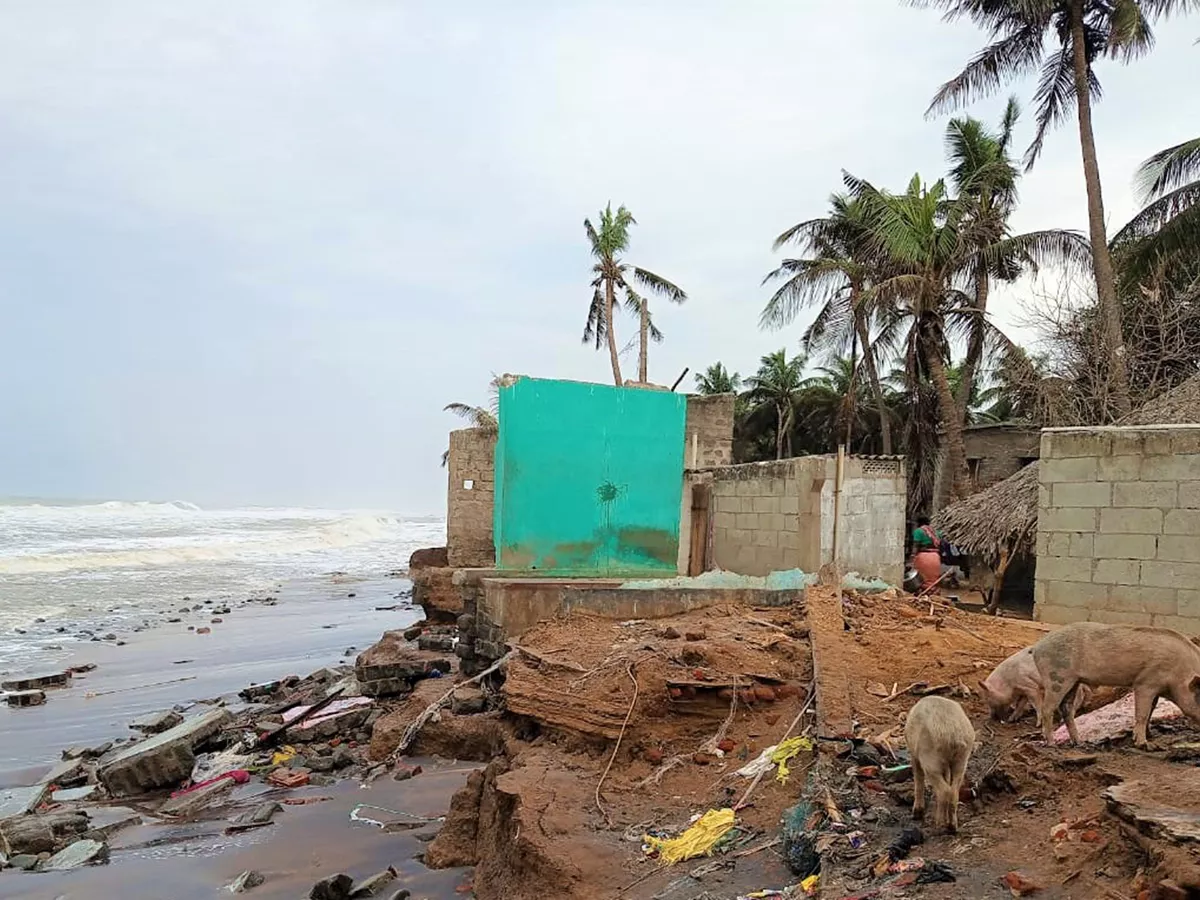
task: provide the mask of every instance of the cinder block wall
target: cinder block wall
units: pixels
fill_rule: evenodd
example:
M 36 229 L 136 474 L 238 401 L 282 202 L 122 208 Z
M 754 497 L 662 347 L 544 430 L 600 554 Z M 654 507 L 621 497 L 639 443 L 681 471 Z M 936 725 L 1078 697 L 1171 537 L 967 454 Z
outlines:
M 685 428 L 685 445 L 684 462 L 685 468 L 696 469 L 730 465 L 732 459 L 734 412 L 736 395 L 732 394 L 709 395 L 688 395 Z
M 799 568 L 814 574 L 833 558 L 833 489 L 837 462 L 832 456 L 812 456 L 786 460 L 720 468 L 712 471 L 713 541 L 714 561 L 719 568 L 749 575 L 765 575 L 775 571 Z M 839 552 L 843 568 L 899 585 L 903 575 L 906 482 L 902 461 L 852 458 L 847 459 L 844 477 Z
M 493 533 L 494 494 L 494 453 L 497 437 L 496 433 L 485 429 L 474 428 L 454 431 L 450 433 L 448 469 L 447 540 L 448 563 L 452 567 L 488 567 L 495 564 Z
M 1048 429 L 1043 433 L 1041 449 L 1035 609 L 1037 619 L 1054 624 L 1078 621 L 1158 625 L 1200 634 L 1200 425 L 1180 425 L 1083 429 Z

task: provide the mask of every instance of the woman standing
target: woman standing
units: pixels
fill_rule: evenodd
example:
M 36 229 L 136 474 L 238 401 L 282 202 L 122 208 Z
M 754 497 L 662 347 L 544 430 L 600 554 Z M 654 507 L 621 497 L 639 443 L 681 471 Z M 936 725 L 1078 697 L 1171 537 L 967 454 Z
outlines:
M 917 526 L 912 533 L 912 539 L 914 550 L 913 565 L 919 575 L 924 586 L 928 587 L 939 580 L 942 571 L 941 552 L 942 538 L 933 528 L 927 516 L 920 516 L 917 520 Z

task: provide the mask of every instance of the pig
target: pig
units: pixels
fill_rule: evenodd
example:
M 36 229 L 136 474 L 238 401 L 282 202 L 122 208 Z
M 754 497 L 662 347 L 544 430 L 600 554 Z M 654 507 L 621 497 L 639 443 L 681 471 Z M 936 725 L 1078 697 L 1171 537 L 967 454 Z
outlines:
M 1074 718 L 1074 697 L 1080 685 L 1092 686 L 1131 687 L 1135 696 L 1134 740 L 1136 747 L 1147 747 L 1149 721 L 1158 697 L 1167 696 L 1195 723 L 1200 724 L 1200 648 L 1179 632 L 1160 627 L 1120 625 L 1080 622 L 1064 626 L 1042 638 L 1031 648 L 1042 692 L 1040 707 L 1043 736 L 1048 744 L 1052 739 L 1055 709 L 1061 710 L 1072 744 L 1081 742 Z
M 1040 728 L 1042 694 L 1040 682 L 1031 647 L 1027 647 L 1013 654 L 997 666 L 987 679 L 979 682 L 982 695 L 989 707 L 993 718 L 999 720 L 1006 718 L 1009 723 L 1016 722 L 1032 707 L 1037 717 L 1036 723 Z M 1081 685 L 1075 696 L 1073 712 L 1077 712 L 1090 695 L 1090 688 Z
M 960 705 L 947 698 L 931 695 L 923 698 L 910 710 L 905 725 L 905 737 L 914 776 L 914 794 L 913 819 L 924 819 L 926 779 L 931 787 L 934 801 L 934 827 L 944 827 L 950 833 L 956 833 L 958 826 L 957 807 L 967 765 L 976 739 L 974 728 Z

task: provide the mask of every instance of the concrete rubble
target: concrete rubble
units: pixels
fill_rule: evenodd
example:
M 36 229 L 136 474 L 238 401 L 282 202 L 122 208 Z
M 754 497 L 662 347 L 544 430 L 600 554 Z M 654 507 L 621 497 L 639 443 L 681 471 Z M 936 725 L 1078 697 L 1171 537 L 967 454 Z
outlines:
M 195 762 L 194 748 L 217 733 L 231 716 L 225 709 L 215 708 L 185 721 L 174 727 L 122 750 L 104 761 L 98 771 L 99 779 L 113 796 L 117 797 L 143 793 L 167 786 L 179 784 L 189 777 Z
M 107 861 L 109 849 L 105 843 L 86 839 L 74 843 L 59 852 L 40 866 L 41 870 L 46 872 L 71 870 L 82 866 L 98 864 Z
M 356 659 L 354 673 L 363 694 L 370 697 L 386 697 L 409 694 L 417 681 L 431 677 L 439 677 L 450 672 L 452 668 L 452 660 L 444 656 L 413 649 L 401 631 L 388 631 L 376 644 L 359 654 Z
M 173 709 L 141 717 L 130 724 L 131 729 L 147 735 L 159 734 L 182 723 L 184 717 Z
M 63 671 L 38 675 L 20 676 L 0 683 L 0 689 L 5 691 L 24 692 L 55 688 L 68 687 L 72 676 L 70 671 Z

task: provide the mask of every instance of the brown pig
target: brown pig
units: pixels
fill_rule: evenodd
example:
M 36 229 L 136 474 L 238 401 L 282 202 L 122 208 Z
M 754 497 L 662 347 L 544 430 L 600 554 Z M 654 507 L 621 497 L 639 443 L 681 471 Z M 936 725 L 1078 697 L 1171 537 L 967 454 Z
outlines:
M 1051 743 L 1056 709 L 1061 711 L 1072 742 L 1080 742 L 1074 718 L 1074 697 L 1080 685 L 1092 686 L 1131 687 L 1135 697 L 1134 742 L 1139 747 L 1147 746 L 1149 721 L 1158 697 L 1167 696 L 1194 722 L 1200 725 L 1200 649 L 1182 634 L 1166 628 L 1081 622 L 1066 625 L 1042 638 L 1031 648 L 1043 694 L 1041 702 L 1041 725 L 1046 742 Z
M 1008 723 L 1017 722 L 1032 706 L 1037 717 L 1036 724 L 1041 725 L 1042 689 L 1031 647 L 1027 647 L 1013 654 L 998 665 L 988 678 L 978 683 L 982 694 L 989 707 L 993 718 L 999 720 L 1007 718 Z M 1082 685 L 1076 693 L 1073 712 L 1077 713 L 1090 694 L 1089 688 Z
M 923 819 L 925 810 L 925 789 L 927 780 L 932 791 L 934 802 L 934 827 L 944 826 L 951 834 L 958 828 L 957 807 L 966 769 L 976 738 L 973 726 L 958 702 L 931 694 L 923 698 L 910 710 L 905 725 L 905 736 L 914 776 L 913 819 Z

